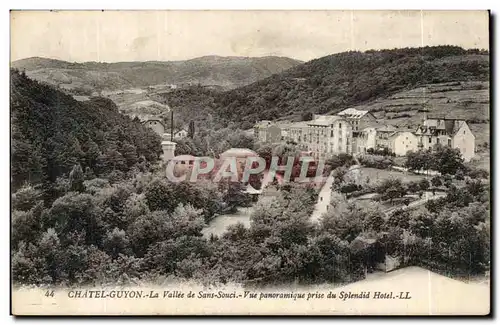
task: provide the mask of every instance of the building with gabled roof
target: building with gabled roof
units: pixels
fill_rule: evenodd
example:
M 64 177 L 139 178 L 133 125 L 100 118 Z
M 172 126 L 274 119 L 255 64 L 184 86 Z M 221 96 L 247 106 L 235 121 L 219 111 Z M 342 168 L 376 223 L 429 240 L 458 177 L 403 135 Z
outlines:
M 441 145 L 459 149 L 465 161 L 470 161 L 475 155 L 475 137 L 465 120 L 449 118 L 432 117 L 434 118 L 425 118 L 422 125 L 418 126 L 415 132 L 416 135 L 419 139 L 419 148 L 424 149 L 432 148 L 436 145 Z
M 282 131 L 281 127 L 274 123 L 268 120 L 262 120 L 264 121 L 257 122 L 254 126 L 254 139 L 260 142 L 269 143 L 276 143 L 281 141 L 282 137 Z
M 376 118 L 370 111 L 364 110 L 360 110 L 353 108 L 348 108 L 336 114 L 345 118 L 351 123 L 351 124 L 355 133 L 362 130 L 367 127 L 374 126 L 377 122 Z
M 393 134 L 389 135 L 388 148 L 391 152 L 398 156 L 405 156 L 408 151 L 417 151 L 418 149 L 419 140 L 417 136 L 410 130 L 401 130 L 391 133 Z
M 255 138 L 259 141 L 269 142 L 268 139 L 277 139 L 278 135 L 274 136 L 271 132 L 274 126 L 279 128 L 280 141 L 285 141 L 290 140 L 295 142 L 301 150 L 310 151 L 312 156 L 317 159 L 326 158 L 332 155 L 340 153 L 352 153 L 352 126 L 346 118 L 336 115 L 320 115 L 314 114 L 312 120 L 292 123 L 284 123 L 271 125 L 266 121 L 256 124 L 255 129 L 258 136 Z
M 160 136 L 164 136 L 163 135 L 165 132 L 165 126 L 163 122 L 160 118 L 149 118 L 143 121 L 142 120 L 142 124 L 150 128 L 151 129 Z
M 307 122 L 308 128 L 303 140 L 307 145 L 307 149 L 311 151 L 316 159 L 325 158 L 338 153 L 352 153 L 352 125 L 344 117 L 336 115 L 318 115 L 314 114 L 313 120 Z
M 380 149 L 385 148 L 389 149 L 391 145 L 390 140 L 391 142 L 390 136 L 399 130 L 395 127 L 391 125 L 380 125 L 376 127 L 375 126 L 376 134 L 376 148 L 374 149 Z

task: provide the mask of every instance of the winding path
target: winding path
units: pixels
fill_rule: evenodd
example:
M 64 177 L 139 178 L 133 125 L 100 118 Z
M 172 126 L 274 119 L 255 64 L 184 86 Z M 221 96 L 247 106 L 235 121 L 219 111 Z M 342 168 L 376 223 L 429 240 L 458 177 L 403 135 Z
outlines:
M 328 177 L 325 183 L 321 189 L 318 195 L 318 200 L 315 206 L 315 208 L 311 216 L 311 220 L 314 222 L 318 222 L 320 218 L 323 214 L 327 212 L 331 197 L 332 190 L 331 189 L 334 179 L 333 174 L 333 170 Z

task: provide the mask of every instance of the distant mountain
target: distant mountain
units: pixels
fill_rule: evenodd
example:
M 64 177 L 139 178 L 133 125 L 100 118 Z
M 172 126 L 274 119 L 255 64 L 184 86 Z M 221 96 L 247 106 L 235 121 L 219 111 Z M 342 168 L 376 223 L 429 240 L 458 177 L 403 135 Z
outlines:
M 76 94 L 89 95 L 94 91 L 137 88 L 162 84 L 173 84 L 177 85 L 188 84 L 215 85 L 230 89 L 246 85 L 301 64 L 301 61 L 283 57 L 270 56 L 264 57 L 233 57 L 205 56 L 198 58 L 182 61 L 165 61 L 103 63 L 95 62 L 75 63 L 45 58 L 33 57 L 12 62 L 11 67 L 25 71 L 28 76 L 34 79 L 52 84 Z
M 243 129 L 249 128 L 258 120 L 275 120 L 280 119 L 299 120 L 307 113 L 335 113 L 346 108 L 361 105 L 377 110 L 379 118 L 383 120 L 398 118 L 395 114 L 400 114 L 400 122 L 426 105 L 426 100 L 432 113 L 456 115 L 459 111 L 461 117 L 483 122 L 488 121 L 489 95 L 489 55 L 487 51 L 477 50 L 467 50 L 453 46 L 430 47 L 358 52 L 345 52 L 324 57 L 307 62 L 249 85 L 222 93 L 215 101 L 215 110 L 219 116 L 229 122 L 236 123 Z M 405 101 L 390 97 L 399 93 L 414 99 Z M 413 89 L 421 89 L 411 94 L 406 92 Z M 423 93 L 423 88 L 429 88 L 427 94 Z M 441 92 L 441 101 L 436 96 Z M 385 115 L 385 111 L 391 112 Z
M 72 97 L 52 87 L 30 79 L 22 73 L 11 71 L 11 124 L 12 154 L 11 158 L 12 172 L 11 178 L 14 190 L 25 182 L 44 185 L 47 190 L 53 187 L 59 177 L 67 177 L 77 163 L 87 172 L 98 177 L 111 174 L 124 175 L 133 169 L 143 169 L 148 163 L 156 162 L 161 152 L 160 139 L 152 130 L 143 126 L 139 120 L 134 120 L 118 112 L 116 105 L 109 99 L 96 97 L 84 102 L 77 101 Z

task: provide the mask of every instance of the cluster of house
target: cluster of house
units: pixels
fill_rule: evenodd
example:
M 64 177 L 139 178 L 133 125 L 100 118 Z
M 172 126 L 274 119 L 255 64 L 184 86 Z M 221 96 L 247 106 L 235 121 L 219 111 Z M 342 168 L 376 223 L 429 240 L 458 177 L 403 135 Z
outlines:
M 334 115 L 314 115 L 312 120 L 293 123 L 276 123 L 269 121 L 259 121 L 254 127 L 254 136 L 257 141 L 268 143 L 278 143 L 289 140 L 294 141 L 303 150 L 308 151 L 317 159 L 323 159 L 338 153 L 359 154 L 385 149 L 399 156 L 404 156 L 409 151 L 416 151 L 433 147 L 437 144 L 459 149 L 465 161 L 469 161 L 475 154 L 475 138 L 465 120 L 442 118 L 427 118 L 425 112 L 422 123 L 415 129 L 402 129 L 381 123 L 368 111 L 349 108 Z

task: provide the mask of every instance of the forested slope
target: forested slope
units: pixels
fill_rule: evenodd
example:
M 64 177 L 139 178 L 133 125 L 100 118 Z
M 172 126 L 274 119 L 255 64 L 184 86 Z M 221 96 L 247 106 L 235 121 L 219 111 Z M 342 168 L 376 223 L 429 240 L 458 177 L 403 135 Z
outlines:
M 140 122 L 119 113 L 114 103 L 108 99 L 96 98 L 86 102 L 78 102 L 71 97 L 51 87 L 30 79 L 23 74 L 13 70 L 11 74 L 11 110 L 12 140 L 11 147 L 12 181 L 14 190 L 27 181 L 33 184 L 45 184 L 55 182 L 57 178 L 68 174 L 76 164 L 80 164 L 82 169 L 97 176 L 110 174 L 113 170 L 125 173 L 138 165 L 155 161 L 161 152 L 160 139 L 154 132 L 142 126 Z
M 313 60 L 249 85 L 223 93 L 218 99 L 218 114 L 224 119 L 237 122 L 244 128 L 250 128 L 256 120 L 287 118 L 300 118 L 303 113 L 310 112 L 319 113 L 336 112 L 348 107 L 369 103 L 376 99 L 384 98 L 401 91 L 413 89 L 426 84 L 442 83 L 458 81 L 489 81 L 489 56 L 486 51 L 468 50 L 453 46 L 438 46 L 436 47 L 412 48 L 359 52 L 346 52 L 332 55 Z

